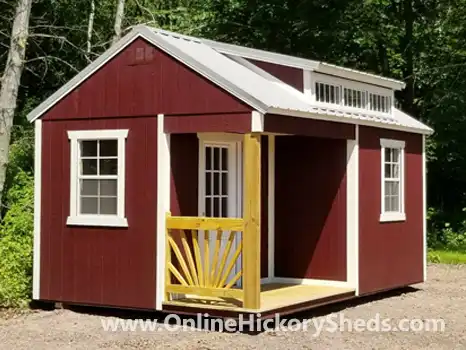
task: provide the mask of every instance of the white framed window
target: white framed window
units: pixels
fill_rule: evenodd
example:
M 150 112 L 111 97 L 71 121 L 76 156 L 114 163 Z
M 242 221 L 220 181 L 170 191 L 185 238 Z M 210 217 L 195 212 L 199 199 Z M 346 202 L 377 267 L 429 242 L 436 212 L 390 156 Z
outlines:
M 128 227 L 127 220 L 125 216 L 125 146 L 128 130 L 87 130 L 83 131 L 68 131 L 71 152 L 70 163 L 70 213 L 67 221 L 67 225 Z
M 370 110 L 385 113 L 390 113 L 391 111 L 392 104 L 391 97 L 389 96 L 371 93 L 369 95 L 369 106 Z
M 311 97 L 314 102 L 324 105 L 338 105 L 343 110 L 352 111 L 357 109 L 359 112 L 364 111 L 368 111 L 380 114 L 391 114 L 393 110 L 393 91 L 389 89 L 364 83 L 313 72 L 304 76 L 304 86 L 305 94 Z
M 381 210 L 380 221 L 402 221 L 406 219 L 404 204 L 404 168 L 405 164 L 404 157 L 405 141 L 386 139 L 380 139 L 381 151 Z
M 341 104 L 340 97 L 340 86 L 321 82 L 315 82 L 315 91 L 316 101 L 319 102 L 333 104 Z
M 366 109 L 367 105 L 367 92 L 363 90 L 359 90 L 348 88 L 344 88 L 344 98 L 343 103 L 345 106 L 357 108 L 362 109 Z

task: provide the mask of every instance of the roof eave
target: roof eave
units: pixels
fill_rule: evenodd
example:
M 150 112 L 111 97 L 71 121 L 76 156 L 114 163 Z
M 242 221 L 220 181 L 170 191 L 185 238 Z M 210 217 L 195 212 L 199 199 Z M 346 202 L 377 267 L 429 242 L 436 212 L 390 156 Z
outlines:
M 320 62 L 315 71 L 319 73 L 333 75 L 344 78 L 358 81 L 370 84 L 384 87 L 395 90 L 400 90 L 404 89 L 406 85 L 404 82 L 389 78 L 387 78 L 364 72 L 342 67 L 337 66 L 323 62 Z
M 399 131 L 407 132 L 426 135 L 431 135 L 434 131 L 430 127 L 420 128 L 410 127 L 397 124 L 384 123 L 380 122 L 362 119 L 343 117 L 325 114 L 321 114 L 315 113 L 298 111 L 282 109 L 273 107 L 267 110 L 266 114 L 276 114 L 296 117 L 305 118 L 335 122 L 358 125 L 368 126 Z

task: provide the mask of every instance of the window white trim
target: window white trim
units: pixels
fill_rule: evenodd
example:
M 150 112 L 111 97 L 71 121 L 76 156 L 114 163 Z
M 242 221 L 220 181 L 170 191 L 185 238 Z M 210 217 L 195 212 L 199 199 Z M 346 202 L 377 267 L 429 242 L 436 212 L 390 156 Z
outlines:
M 127 227 L 128 225 L 125 215 L 125 141 L 128 135 L 128 129 L 123 130 L 90 130 L 68 131 L 68 137 L 70 141 L 71 156 L 70 157 L 70 213 L 67 219 L 67 225 L 92 226 Z M 78 200 L 79 196 L 78 175 L 79 151 L 79 142 L 85 140 L 106 140 L 110 139 L 118 139 L 117 201 L 117 215 L 84 215 L 78 213 Z
M 338 105 L 339 110 L 350 112 L 363 112 L 367 114 L 371 114 L 383 116 L 392 115 L 395 108 L 394 103 L 394 92 L 392 90 L 374 85 L 364 83 L 340 78 L 324 74 L 320 74 L 315 72 L 311 72 L 307 74 L 303 74 L 305 94 L 310 97 L 310 102 L 315 104 L 334 108 Z M 316 83 L 320 83 L 334 85 L 340 87 L 340 103 L 338 104 L 317 101 L 315 89 Z M 366 91 L 366 106 L 363 108 L 345 106 L 343 102 L 344 88 L 362 91 Z M 390 101 L 390 112 L 381 112 L 370 109 L 369 98 L 370 94 L 382 95 L 388 97 Z M 306 93 L 306 89 L 311 90 Z
M 406 221 L 405 206 L 405 141 L 400 140 L 386 139 L 380 139 L 381 151 L 381 207 L 380 222 L 387 222 Z M 385 150 L 386 148 L 391 148 L 400 150 L 399 159 L 400 164 L 399 173 L 400 180 L 399 195 L 399 200 L 400 200 L 398 212 L 386 212 L 385 208 Z

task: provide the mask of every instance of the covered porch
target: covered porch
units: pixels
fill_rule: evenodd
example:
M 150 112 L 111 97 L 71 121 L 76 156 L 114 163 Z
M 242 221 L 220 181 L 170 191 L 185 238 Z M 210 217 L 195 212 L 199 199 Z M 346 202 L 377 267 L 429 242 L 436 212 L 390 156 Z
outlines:
M 264 235 L 260 227 L 265 224 L 269 232 L 274 223 L 273 212 L 265 206 L 261 191 L 268 192 L 268 202 L 275 200 L 269 189 L 275 185 L 270 182 L 270 174 L 265 188 L 263 175 L 273 173 L 269 162 L 266 170 L 260 155 L 273 149 L 275 140 L 273 134 L 264 150 L 260 139 L 265 135 L 257 132 L 239 135 L 242 155 L 240 183 L 241 197 L 240 214 L 235 217 L 216 217 L 215 211 L 208 212 L 209 216 L 178 216 L 166 211 L 165 260 L 165 277 L 163 303 L 163 310 L 168 312 L 195 313 L 204 310 L 212 314 L 251 312 L 270 313 L 304 309 L 354 297 L 356 290 L 343 283 L 324 283 L 307 279 L 293 278 L 274 278 L 273 255 L 273 243 L 269 240 L 265 248 L 262 239 Z M 261 212 L 270 210 L 264 223 Z M 299 242 L 299 237 L 288 237 Z

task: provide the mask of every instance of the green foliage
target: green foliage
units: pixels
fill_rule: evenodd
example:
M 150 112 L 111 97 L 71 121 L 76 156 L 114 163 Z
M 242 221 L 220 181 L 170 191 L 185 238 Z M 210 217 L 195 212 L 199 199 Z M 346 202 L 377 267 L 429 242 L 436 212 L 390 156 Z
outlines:
M 427 257 L 428 261 L 433 263 L 456 264 L 466 264 L 466 253 L 462 252 L 455 251 L 441 250 L 429 250 Z
M 8 191 L 7 200 L 11 205 L 0 228 L 0 305 L 11 306 L 19 306 L 25 303 L 29 299 L 31 292 L 32 268 L 33 215 L 33 176 L 21 170 L 15 175 L 13 184 Z

